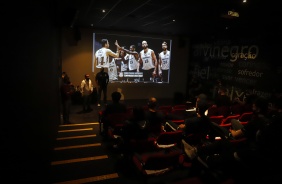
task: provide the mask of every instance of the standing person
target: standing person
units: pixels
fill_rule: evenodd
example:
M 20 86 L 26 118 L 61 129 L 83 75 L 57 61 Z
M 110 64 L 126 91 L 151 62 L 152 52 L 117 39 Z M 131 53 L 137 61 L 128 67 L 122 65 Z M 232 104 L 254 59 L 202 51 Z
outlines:
M 148 48 L 148 46 L 147 41 L 142 41 L 142 46 L 143 50 L 140 53 L 140 58 L 139 62 L 142 67 L 143 77 L 144 78 L 144 82 L 148 81 L 153 82 L 153 78 L 156 76 L 157 64 L 157 59 L 155 53 L 152 49 Z M 139 68 L 137 71 L 139 72 Z
M 96 83 L 98 87 L 98 92 L 97 90 L 98 94 L 98 102 L 97 106 L 100 107 L 101 101 L 101 96 L 103 91 L 103 101 L 105 105 L 107 102 L 107 88 L 109 81 L 109 76 L 107 72 L 105 72 L 103 67 L 99 70 L 101 71 L 97 73 L 95 79 Z
M 159 75 L 161 79 L 161 83 L 162 82 L 168 83 L 169 81 L 169 77 L 170 61 L 170 52 L 171 51 L 167 50 L 167 44 L 168 43 L 164 42 L 163 41 L 162 46 L 163 51 L 159 54 L 159 58 L 158 69 Z
M 69 119 L 71 103 L 71 96 L 74 92 L 74 88 L 70 81 L 70 79 L 68 75 L 64 72 L 62 74 L 62 83 L 60 89 L 61 93 L 62 107 L 63 120 L 63 124 L 68 124 L 70 123 Z
M 93 68 L 96 64 L 96 68 L 109 68 L 110 58 L 110 56 L 114 58 L 118 58 L 119 56 L 119 54 L 118 49 L 116 53 L 115 53 L 109 49 L 110 44 L 109 43 L 107 39 L 102 39 L 101 41 L 102 47 L 103 48 L 101 48 L 95 52 Z M 94 73 L 94 68 L 93 71 Z
M 92 110 L 90 104 L 91 104 L 93 88 L 93 84 L 90 78 L 90 75 L 89 74 L 85 74 L 85 78 L 86 79 L 82 80 L 81 85 L 81 91 L 83 99 L 83 112 L 91 111 Z

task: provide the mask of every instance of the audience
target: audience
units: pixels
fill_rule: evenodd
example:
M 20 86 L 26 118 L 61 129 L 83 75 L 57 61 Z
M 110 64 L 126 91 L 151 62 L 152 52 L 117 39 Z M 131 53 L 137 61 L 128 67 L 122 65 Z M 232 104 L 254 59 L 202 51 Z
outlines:
M 192 159 L 196 158 L 207 167 L 213 167 L 220 168 L 224 170 L 229 170 L 230 168 L 235 166 L 234 164 L 240 163 L 240 167 L 237 169 L 243 169 L 242 166 L 245 165 L 254 169 L 257 166 L 267 164 L 269 159 L 270 159 L 271 155 L 266 154 L 271 150 L 275 147 L 269 148 L 268 145 L 274 140 L 272 139 L 266 138 L 274 132 L 268 128 L 271 123 L 270 119 L 266 116 L 267 107 L 268 107 L 266 99 L 259 97 L 253 104 L 253 111 L 255 115 L 253 119 L 244 126 L 240 124 L 236 123 L 232 124 L 235 129 L 230 131 L 230 136 L 235 138 L 246 137 L 246 142 L 243 146 L 235 147 L 229 139 L 223 139 L 219 140 L 207 145 L 203 146 L 194 146 L 189 144 L 184 140 L 182 140 L 184 150 L 188 157 Z

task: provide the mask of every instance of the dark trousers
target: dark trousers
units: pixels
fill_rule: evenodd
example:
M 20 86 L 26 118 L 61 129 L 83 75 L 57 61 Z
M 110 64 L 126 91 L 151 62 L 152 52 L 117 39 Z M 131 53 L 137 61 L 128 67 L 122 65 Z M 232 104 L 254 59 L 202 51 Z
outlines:
M 153 82 L 153 74 L 154 68 L 147 70 L 143 70 L 142 69 L 143 75 L 144 82 Z
M 98 86 L 98 104 L 102 103 L 101 102 L 101 98 L 103 92 L 103 102 L 106 103 L 107 101 L 107 86 Z
M 92 96 L 93 95 L 83 95 L 83 111 L 86 111 L 91 109 L 91 107 L 90 107 L 92 99 L 91 100 Z
M 65 124 L 69 123 L 69 118 L 71 103 L 71 99 L 66 99 L 68 100 L 64 100 L 62 103 L 62 109 L 63 113 L 62 111 L 63 117 L 63 123 Z
M 161 81 L 164 82 L 168 82 L 169 81 L 168 76 L 168 71 L 170 70 L 162 70 Z

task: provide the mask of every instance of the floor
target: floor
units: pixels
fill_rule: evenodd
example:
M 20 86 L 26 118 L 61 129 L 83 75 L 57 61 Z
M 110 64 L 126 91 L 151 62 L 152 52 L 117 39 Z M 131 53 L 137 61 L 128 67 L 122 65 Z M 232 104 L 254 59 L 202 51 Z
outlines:
M 52 183 L 61 184 L 96 183 L 102 184 L 103 183 L 141 184 L 146 183 L 171 183 L 174 181 L 187 177 L 189 174 L 189 170 L 174 171 L 161 176 L 149 177 L 145 177 L 141 174 L 138 171 L 133 164 L 123 159 L 118 151 L 112 147 L 112 143 L 104 140 L 99 134 L 98 111 L 102 108 L 92 104 L 92 112 L 82 113 L 82 105 L 72 105 L 70 119 L 71 124 L 60 125 L 58 135 L 51 165 L 51 177 Z M 146 104 L 146 100 L 136 100 L 123 102 L 130 106 L 135 105 L 141 105 Z M 163 100 L 162 104 L 166 103 L 170 104 L 173 102 L 169 100 Z

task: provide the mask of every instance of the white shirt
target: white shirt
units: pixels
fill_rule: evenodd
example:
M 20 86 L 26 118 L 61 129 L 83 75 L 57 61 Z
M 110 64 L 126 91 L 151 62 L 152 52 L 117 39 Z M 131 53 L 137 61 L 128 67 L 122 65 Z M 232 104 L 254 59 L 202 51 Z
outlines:
M 127 54 L 125 57 L 126 60 L 128 60 L 128 65 L 129 71 L 134 70 L 136 70 L 138 66 L 138 59 L 137 61 L 133 54 Z
M 84 79 L 83 81 L 82 79 L 81 86 L 81 91 L 82 95 L 90 95 L 93 91 L 93 85 L 91 79 L 88 80 L 90 81 L 86 81 L 86 79 Z
M 169 70 L 170 64 L 170 50 L 169 52 L 167 49 L 166 54 L 164 54 L 164 51 L 159 54 L 159 56 L 161 60 L 161 69 L 164 70 Z
M 141 63 L 143 64 L 142 69 L 144 70 L 148 70 L 154 68 L 155 68 L 153 61 L 152 54 L 153 50 L 150 49 L 149 48 L 145 54 L 143 49 L 140 53 L 140 56 L 143 62 Z
M 112 53 L 112 55 L 116 55 L 116 53 L 115 53 L 109 49 L 103 47 L 103 48 L 100 49 L 96 51 L 95 55 L 96 59 L 96 64 L 95 62 L 96 68 L 108 68 L 109 66 L 110 54 L 108 53 Z

